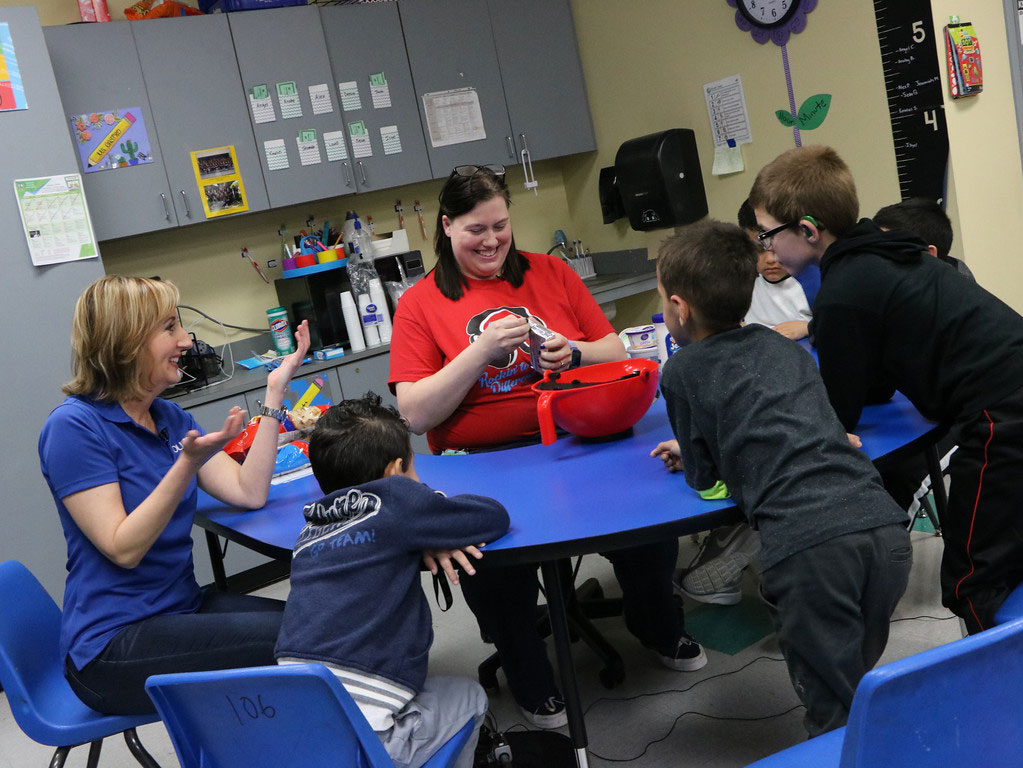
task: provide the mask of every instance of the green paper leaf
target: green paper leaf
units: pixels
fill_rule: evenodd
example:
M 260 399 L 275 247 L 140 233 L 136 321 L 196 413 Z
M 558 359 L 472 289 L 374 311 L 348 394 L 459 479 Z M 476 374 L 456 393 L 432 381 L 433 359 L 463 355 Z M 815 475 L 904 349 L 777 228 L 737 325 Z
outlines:
M 796 123 L 795 117 L 789 112 L 785 110 L 776 110 L 775 114 L 779 122 L 786 127 L 793 127 Z
M 800 129 L 805 130 L 811 130 L 820 126 L 824 121 L 829 111 L 832 97 L 832 94 L 816 94 L 805 100 L 801 106 L 798 113 L 798 121 Z

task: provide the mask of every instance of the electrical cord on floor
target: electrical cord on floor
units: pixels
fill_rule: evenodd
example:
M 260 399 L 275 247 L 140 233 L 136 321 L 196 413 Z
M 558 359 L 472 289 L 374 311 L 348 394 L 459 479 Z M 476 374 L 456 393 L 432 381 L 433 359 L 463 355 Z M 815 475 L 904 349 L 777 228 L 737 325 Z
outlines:
M 599 754 L 593 750 L 591 745 L 588 751 L 592 757 L 611 763 L 630 762 L 641 758 L 656 744 L 665 741 L 673 732 L 683 717 L 690 715 L 721 721 L 754 722 L 772 719 L 785 716 L 798 709 L 804 708 L 802 704 L 797 704 L 784 711 L 756 717 L 717 716 L 693 710 L 688 710 L 678 715 L 663 735 L 648 742 L 638 754 L 625 758 L 615 758 Z M 584 712 L 584 716 L 597 705 L 606 702 L 629 702 L 648 697 L 677 693 L 685 693 L 702 684 L 713 680 L 734 675 L 761 661 L 783 662 L 784 658 L 761 655 L 753 659 L 736 669 L 703 678 L 684 688 L 675 688 L 639 694 L 633 696 L 620 698 L 602 697 L 591 703 Z

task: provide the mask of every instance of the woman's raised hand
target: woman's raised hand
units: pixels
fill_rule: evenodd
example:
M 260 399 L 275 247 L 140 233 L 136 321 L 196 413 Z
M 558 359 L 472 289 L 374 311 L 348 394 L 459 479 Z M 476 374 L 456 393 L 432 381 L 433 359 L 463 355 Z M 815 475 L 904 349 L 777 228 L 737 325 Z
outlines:
M 230 409 L 222 430 L 201 435 L 195 430 L 188 431 L 182 441 L 182 451 L 187 459 L 193 462 L 197 467 L 202 465 L 206 459 L 222 449 L 232 439 L 239 434 L 245 423 L 246 412 L 237 405 Z
M 301 365 L 310 345 L 310 334 L 307 320 L 303 320 L 301 324 L 295 329 L 296 351 L 284 357 L 280 364 L 267 377 L 267 389 L 276 389 L 283 393 L 295 372 Z

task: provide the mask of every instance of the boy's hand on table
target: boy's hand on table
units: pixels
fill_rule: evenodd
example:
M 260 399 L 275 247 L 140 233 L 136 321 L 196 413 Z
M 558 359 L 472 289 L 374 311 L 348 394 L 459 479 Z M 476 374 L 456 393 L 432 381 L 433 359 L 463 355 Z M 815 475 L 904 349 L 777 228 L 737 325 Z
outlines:
M 786 321 L 773 326 L 773 330 L 792 340 L 799 340 L 808 336 L 808 322 L 804 321 Z
M 650 456 L 656 458 L 660 458 L 670 472 L 683 471 L 683 466 L 678 440 L 669 440 L 659 443 L 655 449 L 651 451 Z
M 862 443 L 861 439 L 857 435 L 850 433 L 846 433 L 849 443 L 855 448 L 862 448 Z
M 479 560 L 484 556 L 477 546 L 469 545 L 461 548 L 446 550 L 440 550 L 436 549 L 423 551 L 423 561 L 427 568 L 433 575 L 437 575 L 439 570 L 443 570 L 451 584 L 457 585 L 459 581 L 458 573 L 452 560 L 456 561 L 468 575 L 475 575 L 475 571 L 467 555 Z M 480 543 L 479 547 L 486 546 Z

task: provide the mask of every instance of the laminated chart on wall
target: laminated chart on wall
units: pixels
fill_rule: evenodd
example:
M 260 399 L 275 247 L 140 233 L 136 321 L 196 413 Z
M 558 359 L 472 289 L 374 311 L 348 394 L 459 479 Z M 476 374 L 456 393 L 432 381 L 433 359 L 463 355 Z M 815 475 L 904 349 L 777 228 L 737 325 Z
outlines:
M 280 105 L 282 119 L 289 119 L 302 117 L 303 113 L 301 104 L 296 84 L 294 81 L 281 82 L 276 84 L 276 88 Z
M 248 206 L 243 181 L 239 170 L 234 145 L 193 151 L 190 154 L 196 180 L 206 217 L 210 218 L 248 211 Z
M 376 109 L 387 108 L 391 106 L 391 99 L 388 84 L 384 72 L 373 74 L 369 76 L 372 106 Z
M 323 133 L 324 146 L 327 156 L 328 162 L 348 160 L 348 156 L 347 147 L 344 140 L 344 131 L 332 131 Z
M 27 103 L 26 96 L 8 23 L 0 23 L 0 111 L 6 111 L 27 109 Z
M 390 126 L 384 126 L 379 129 L 381 137 L 381 141 L 385 155 L 398 154 L 402 149 L 398 127 L 395 124 Z
M 304 166 L 320 164 L 322 161 L 319 144 L 315 130 L 302 130 L 296 140 L 299 154 L 300 163 Z
M 98 250 L 82 186 L 81 175 L 75 174 L 14 180 L 14 188 L 25 235 L 33 265 L 40 266 L 97 257 Z
M 324 84 L 310 85 L 308 88 L 313 115 L 333 113 L 333 106 L 330 96 L 330 88 L 328 84 Z
M 250 108 L 252 112 L 254 123 L 258 124 L 272 122 L 276 122 L 276 112 L 266 84 L 255 85 L 250 91 L 249 96 Z
M 485 139 L 486 133 L 477 92 L 473 87 L 456 89 L 423 94 L 423 98 L 431 144 L 435 148 Z
M 141 108 L 137 107 L 101 110 L 69 117 L 82 168 L 85 173 L 129 167 L 153 162 L 153 155 Z
M 354 81 L 338 82 L 339 97 L 342 110 L 348 112 L 358 110 L 362 108 L 357 82 Z
M 349 135 L 352 145 L 352 153 L 355 158 L 366 158 L 372 156 L 372 148 L 369 134 L 363 121 L 356 121 L 348 124 L 349 131 Z
M 715 151 L 711 174 L 716 175 L 723 175 L 744 171 L 744 165 L 740 145 L 753 142 L 745 98 L 740 76 L 736 75 L 717 81 L 704 84 L 703 88 Z

